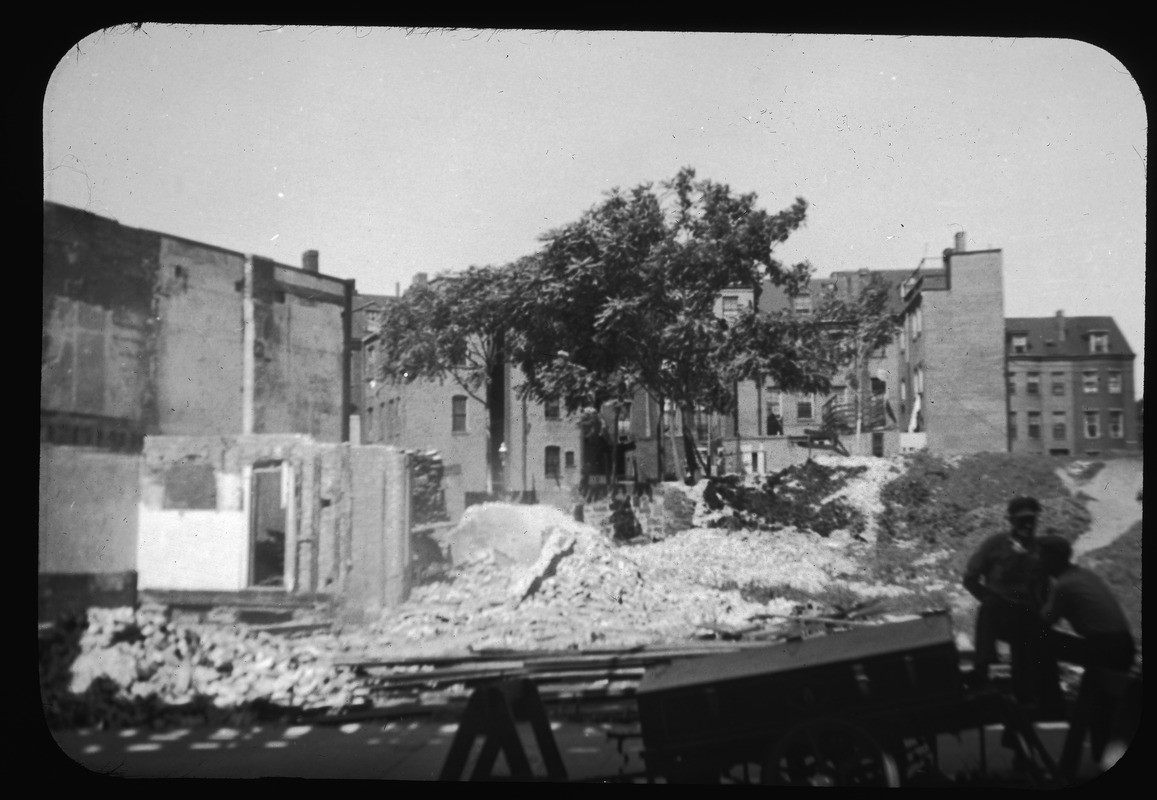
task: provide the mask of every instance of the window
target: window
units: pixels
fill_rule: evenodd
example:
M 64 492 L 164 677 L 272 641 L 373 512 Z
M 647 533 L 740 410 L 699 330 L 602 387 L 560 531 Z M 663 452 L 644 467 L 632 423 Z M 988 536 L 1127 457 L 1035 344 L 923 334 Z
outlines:
M 553 478 L 558 479 L 560 476 L 560 448 L 557 446 L 547 446 L 544 452 L 545 474 L 546 478 Z
M 544 415 L 546 419 L 551 419 L 556 420 L 560 418 L 560 403 L 558 399 L 549 399 L 544 404 Z
M 1117 410 L 1111 410 L 1109 413 L 1109 434 L 1110 438 L 1119 439 L 1124 438 L 1124 416 L 1123 411 Z
M 467 397 L 462 395 L 455 395 L 452 399 L 452 432 L 457 433 L 465 433 L 467 430 Z
M 1016 354 L 1024 354 L 1027 350 L 1027 336 L 1022 334 L 1016 334 L 1011 337 L 1011 344 L 1012 352 Z
M 565 467 L 572 470 L 575 466 L 575 452 L 569 450 L 565 452 Z
M 797 401 L 797 419 L 802 421 L 805 420 L 811 420 L 813 417 L 813 402 L 811 396 Z
M 1084 430 L 1086 439 L 1096 439 L 1100 437 L 1099 422 L 1099 412 L 1095 411 L 1084 411 Z
M 1083 393 L 1088 394 L 1096 394 L 1099 390 L 1099 384 L 1098 373 L 1095 371 L 1084 371 L 1082 374 L 1082 381 Z
M 782 394 L 776 390 L 774 386 L 768 386 L 766 392 L 766 413 L 767 411 L 765 434 L 769 436 L 776 436 L 783 435 L 782 402 Z
M 1064 377 L 1065 379 L 1065 372 L 1053 372 L 1051 375 L 1051 392 L 1053 396 L 1064 396 L 1066 391 Z
M 797 313 L 804 314 L 809 314 L 812 310 L 812 299 L 810 294 L 805 293 L 796 296 L 792 298 L 792 310 Z
M 919 338 L 920 334 L 922 333 L 923 323 L 922 306 L 917 306 L 915 310 L 914 322 L 915 332 L 915 338 Z
M 1056 440 L 1064 440 L 1067 436 L 1067 428 L 1066 413 L 1063 411 L 1054 411 L 1052 414 L 1052 438 Z
M 722 314 L 725 319 L 730 320 L 735 319 L 738 315 L 739 309 L 737 296 L 722 296 Z
M 1122 394 L 1122 373 L 1119 371 L 1109 371 L 1107 374 L 1107 386 L 1109 394 Z
M 1027 431 L 1029 440 L 1039 440 L 1041 437 L 1041 413 L 1036 411 L 1029 411 L 1027 414 Z
M 1090 336 L 1090 353 L 1097 354 L 1108 353 L 1108 333 L 1092 333 Z
M 1010 438 L 1014 440 L 1018 438 L 1017 416 L 1016 412 L 1010 412 L 1008 421 Z
M 1011 372 L 1007 373 L 1007 392 L 1010 396 L 1016 394 L 1016 374 Z
M 1040 373 L 1036 372 L 1030 372 L 1026 374 L 1026 394 L 1031 395 L 1040 395 Z

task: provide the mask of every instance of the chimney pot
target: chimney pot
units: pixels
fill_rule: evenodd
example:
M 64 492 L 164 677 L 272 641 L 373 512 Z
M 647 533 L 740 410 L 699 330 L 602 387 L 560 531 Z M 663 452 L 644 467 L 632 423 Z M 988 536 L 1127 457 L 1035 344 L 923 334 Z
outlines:
M 964 231 L 960 231 L 955 234 L 955 246 L 954 248 L 956 252 L 966 252 L 966 234 Z
M 316 250 L 306 250 L 302 256 L 302 269 L 307 272 L 314 273 L 319 273 L 319 252 Z

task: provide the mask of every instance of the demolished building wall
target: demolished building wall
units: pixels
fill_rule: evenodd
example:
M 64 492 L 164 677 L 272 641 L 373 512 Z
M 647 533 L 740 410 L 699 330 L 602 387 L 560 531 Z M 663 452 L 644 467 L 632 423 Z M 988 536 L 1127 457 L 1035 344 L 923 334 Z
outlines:
M 139 538 L 136 559 L 141 590 L 238 592 L 258 588 L 329 596 L 353 616 L 364 617 L 406 600 L 410 579 L 410 498 L 409 455 L 393 447 L 319 443 L 301 434 L 257 434 L 231 437 L 147 437 L 140 472 Z

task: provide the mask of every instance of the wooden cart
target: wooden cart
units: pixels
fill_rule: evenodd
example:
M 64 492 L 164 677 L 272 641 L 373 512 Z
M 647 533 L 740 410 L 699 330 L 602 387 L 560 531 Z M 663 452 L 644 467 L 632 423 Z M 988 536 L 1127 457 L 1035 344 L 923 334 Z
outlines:
M 875 786 L 899 786 L 935 765 L 937 736 L 999 723 L 1005 726 L 1005 744 L 1013 749 L 1028 778 L 1036 786 L 1052 785 L 1057 769 L 1030 722 L 1011 699 L 996 691 L 966 691 L 948 614 L 936 614 L 909 621 L 890 623 L 728 654 L 681 660 L 649 670 L 636 694 L 648 778 L 676 782 L 718 782 L 725 778 L 773 784 Z

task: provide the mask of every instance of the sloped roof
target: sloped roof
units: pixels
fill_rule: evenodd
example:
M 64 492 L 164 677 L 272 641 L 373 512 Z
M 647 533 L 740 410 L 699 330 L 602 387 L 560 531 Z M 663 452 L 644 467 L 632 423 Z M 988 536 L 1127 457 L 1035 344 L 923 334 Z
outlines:
M 1107 333 L 1109 337 L 1108 352 L 1110 356 L 1134 355 L 1112 316 L 1091 316 L 1065 317 L 1051 316 L 1026 318 L 1022 317 L 1006 318 L 1005 323 L 1006 335 L 1010 342 L 1013 334 L 1024 334 L 1027 338 L 1027 349 L 1023 355 L 1041 357 L 1077 357 L 1090 355 L 1088 336 L 1094 332 Z M 1059 323 L 1062 319 L 1065 335 L 1061 340 Z

